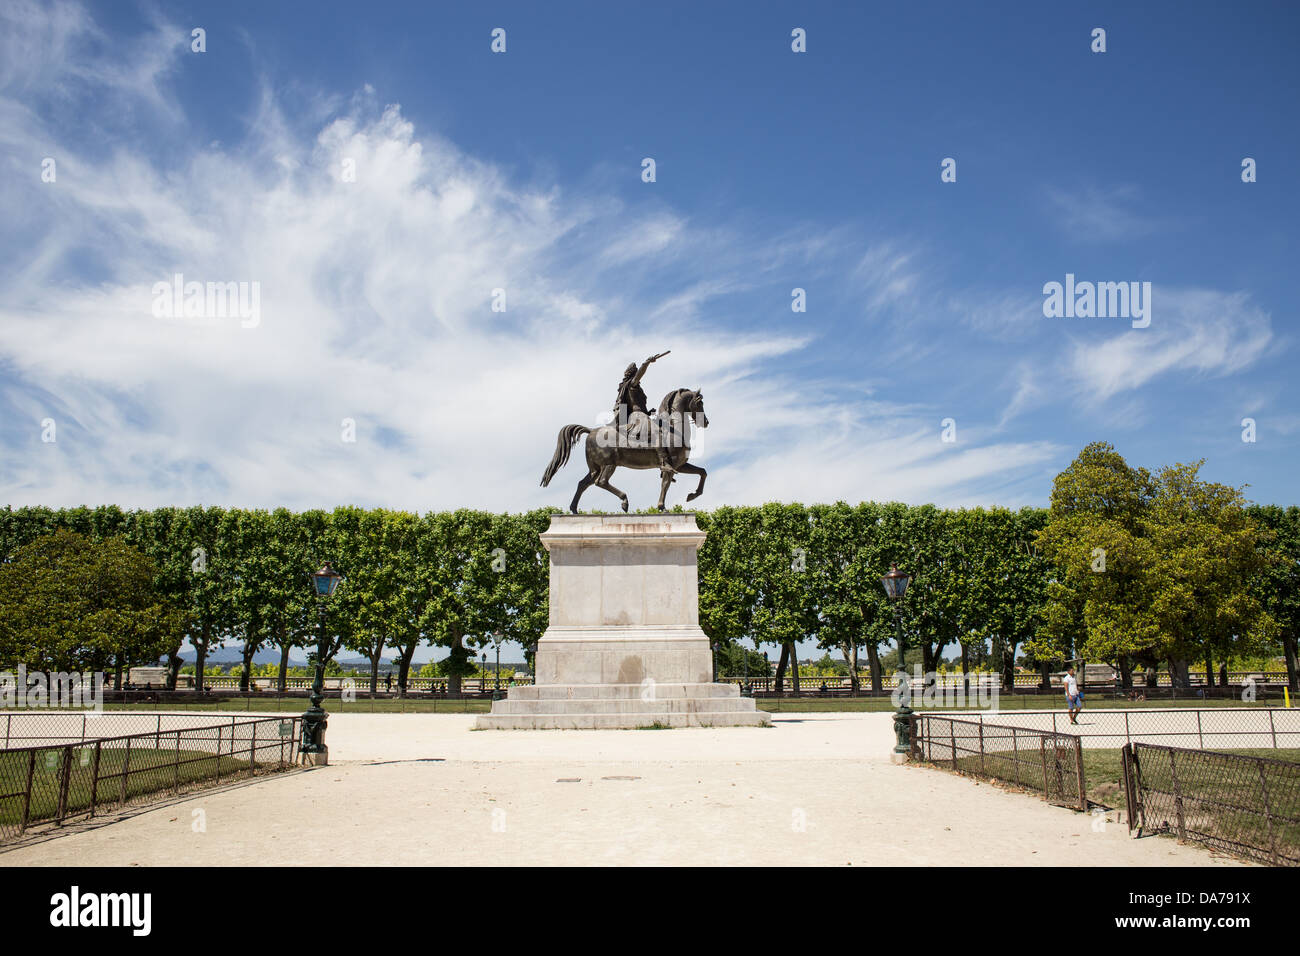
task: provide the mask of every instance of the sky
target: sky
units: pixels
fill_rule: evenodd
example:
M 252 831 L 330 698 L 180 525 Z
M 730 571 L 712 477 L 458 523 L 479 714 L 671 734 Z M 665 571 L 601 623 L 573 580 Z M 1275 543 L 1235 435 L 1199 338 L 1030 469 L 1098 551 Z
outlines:
M 582 472 L 578 455 L 547 489 L 538 486 L 561 425 L 591 424 L 612 405 L 623 366 L 668 349 L 643 382 L 652 404 L 677 386 L 703 389 L 710 427 L 696 436 L 691 458 L 710 472 L 701 508 L 771 501 L 896 500 L 945 506 L 1046 505 L 1053 477 L 1090 441 L 1108 440 L 1136 466 L 1206 459 L 1204 477 L 1243 486 L 1254 501 L 1294 504 L 1300 419 L 1294 382 L 1300 9 L 1289 3 L 725 4 L 71 3 L 0 0 L 0 498 L 12 505 L 477 508 L 503 512 L 566 504 Z M 1150 282 L 1150 320 L 1045 316 L 1045 283 Z M 176 274 L 186 282 L 243 284 L 251 310 L 240 316 L 164 314 Z M 634 508 L 654 504 L 657 475 L 619 472 Z M 616 498 L 592 488 L 584 507 L 614 509 Z M 1242 182 L 1243 159 L 1254 159 L 1256 182 Z M 689 482 L 678 481 L 668 501 L 682 504 Z

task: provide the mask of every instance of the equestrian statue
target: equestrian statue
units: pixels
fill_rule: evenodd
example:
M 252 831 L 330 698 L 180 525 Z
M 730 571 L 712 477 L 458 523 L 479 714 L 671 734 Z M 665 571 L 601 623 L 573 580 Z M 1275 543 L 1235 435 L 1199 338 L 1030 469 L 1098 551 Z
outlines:
M 609 482 L 617 467 L 660 470 L 661 488 L 657 508 L 664 511 L 666 493 L 676 474 L 699 474 L 699 485 L 687 497 L 688 503 L 702 494 L 707 474 L 704 468 L 688 463 L 690 448 L 690 422 L 701 428 L 708 426 L 701 390 L 680 388 L 668 393 L 656 409 L 648 409 L 646 395 L 639 383 L 650 365 L 670 352 L 664 352 L 652 356 L 640 365 L 629 364 L 618 387 L 613 422 L 593 428 L 575 424 L 565 425 L 559 433 L 554 454 L 542 477 L 541 486 L 547 487 L 557 471 L 568 462 L 573 445 L 585 434 L 588 472 L 579 482 L 569 509 L 576 514 L 582 494 L 593 484 L 619 497 L 624 513 L 628 510 L 628 497 Z

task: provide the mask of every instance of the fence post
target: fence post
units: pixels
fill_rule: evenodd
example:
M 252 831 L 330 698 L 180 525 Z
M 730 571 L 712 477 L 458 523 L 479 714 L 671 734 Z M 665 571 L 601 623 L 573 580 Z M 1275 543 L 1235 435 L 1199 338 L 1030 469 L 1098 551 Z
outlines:
M 5 749 L 8 749 L 11 732 L 12 714 L 7 715 L 5 744 Z
M 1198 749 L 1204 750 L 1204 745 L 1202 727 L 1202 711 L 1198 709 L 1196 712 L 1198 731 Z
M 1046 736 L 1040 736 L 1040 753 L 1042 765 L 1043 795 L 1043 800 L 1048 801 L 1049 797 L 1049 778 L 1047 765 L 1046 744 Z
M 981 775 L 985 775 L 986 771 L 985 762 L 985 753 L 983 729 L 983 723 L 981 718 L 978 725 L 979 729 L 980 765 Z
M 131 749 L 131 741 L 129 737 L 126 741 L 126 746 L 123 763 L 120 790 L 120 802 L 125 805 L 127 798 L 127 787 Z M 155 750 L 159 749 L 156 746 Z
M 251 728 L 250 747 L 250 753 L 249 768 L 250 772 L 254 772 L 256 765 L 256 732 L 258 722 L 254 721 Z M 233 756 L 233 743 L 232 745 L 232 758 Z
M 61 823 L 65 816 L 71 771 L 72 755 L 72 746 L 67 744 L 64 748 L 60 774 L 58 804 L 56 814 L 56 822 Z
M 1013 764 L 1015 775 L 1015 783 L 1018 788 L 1020 785 L 1018 749 L 1018 731 L 1013 728 L 1011 733 L 1013 742 Z
M 957 770 L 957 753 L 955 741 L 955 722 L 950 719 L 949 721 L 950 729 L 950 740 L 952 756 L 952 762 L 953 770 Z
M 1138 803 L 1137 796 L 1139 789 L 1139 774 L 1136 753 L 1131 742 L 1125 745 L 1121 750 L 1123 777 L 1126 801 L 1126 821 L 1130 835 L 1133 830 L 1141 812 Z
M 25 831 L 30 817 L 30 809 L 31 797 L 34 779 L 34 775 L 36 751 L 32 749 L 29 753 L 27 780 L 22 818 L 20 826 L 20 833 Z
M 1174 792 L 1174 801 L 1176 821 L 1179 839 L 1184 841 L 1186 837 L 1182 798 L 1176 770 L 1175 749 L 1169 748 L 1171 780 Z
M 1270 806 L 1263 762 L 1257 762 L 1260 784 L 1269 843 L 1270 862 L 1274 865 L 1280 865 Z
M 97 791 L 101 758 L 102 741 L 96 741 L 94 758 L 90 812 L 90 816 L 93 817 L 95 813 L 97 801 Z
M 1087 812 L 1088 803 L 1086 795 L 1086 785 L 1083 762 L 1081 738 L 1076 736 L 1074 740 L 1075 748 L 1075 761 L 1077 777 L 1080 811 Z
M 176 741 L 174 763 L 174 784 L 173 788 L 174 792 L 179 792 L 179 767 L 180 737 L 181 733 L 178 729 L 175 733 L 176 737 Z
M 1276 731 L 1274 716 L 1275 710 L 1271 708 L 1268 711 L 1269 715 L 1271 736 L 1272 738 L 1272 745 L 1275 750 L 1277 748 Z
M 215 757 L 215 782 L 219 784 L 220 776 L 220 763 L 222 736 L 223 727 L 219 726 L 217 728 L 218 733 Z M 232 726 L 232 753 L 233 751 L 233 724 Z
M 1126 709 L 1124 713 L 1125 719 L 1125 729 L 1126 745 L 1131 744 L 1130 721 L 1130 712 Z

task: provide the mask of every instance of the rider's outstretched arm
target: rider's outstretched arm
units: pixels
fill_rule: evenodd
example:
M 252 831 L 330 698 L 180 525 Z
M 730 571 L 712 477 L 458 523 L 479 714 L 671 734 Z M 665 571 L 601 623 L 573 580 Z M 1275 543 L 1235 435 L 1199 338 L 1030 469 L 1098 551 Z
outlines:
M 657 359 L 669 354 L 669 350 L 650 357 L 642 364 L 636 374 L 631 381 L 631 384 L 639 384 L 642 377 L 648 369 L 649 365 L 656 361 Z

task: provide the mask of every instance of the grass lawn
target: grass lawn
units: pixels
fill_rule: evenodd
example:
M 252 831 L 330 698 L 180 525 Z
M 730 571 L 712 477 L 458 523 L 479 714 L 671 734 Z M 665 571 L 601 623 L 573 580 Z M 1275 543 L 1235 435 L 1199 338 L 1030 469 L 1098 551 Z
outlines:
M 347 702 L 327 698 L 323 705 L 328 713 L 428 713 L 475 714 L 490 712 L 492 701 L 480 698 L 450 699 L 419 696 L 408 698 L 370 698 L 360 694 L 356 700 Z M 282 697 L 268 693 L 220 700 L 171 700 L 161 703 L 106 703 L 105 710 L 170 711 L 232 711 L 302 713 L 309 705 L 306 697 Z M 813 697 L 791 698 L 756 698 L 758 709 L 775 713 L 863 712 L 881 713 L 896 710 L 895 706 L 887 696 L 877 698 Z M 1133 702 L 1096 696 L 1086 700 L 1086 710 L 1243 707 L 1281 707 L 1281 700 L 1248 704 L 1236 699 L 1199 700 L 1194 698 Z M 1033 696 L 1018 695 L 1001 697 L 1000 710 L 1012 712 L 1026 710 L 1065 710 L 1064 701 L 1055 695 Z M 940 706 L 925 710 L 944 710 Z
M 248 770 L 248 758 L 217 757 L 205 751 L 167 749 L 164 742 L 164 749 L 156 750 L 132 746 L 126 792 L 127 799 L 180 787 L 219 776 L 223 779 Z M 0 798 L 0 834 L 16 833 L 22 818 L 29 757 L 26 752 L 0 752 L 0 793 L 17 795 Z M 62 749 L 37 751 L 29 818 L 30 824 L 55 819 L 58 809 Z M 91 789 L 94 778 L 94 746 L 73 749 L 66 811 L 68 815 L 86 810 L 91 806 Z M 115 803 L 121 798 L 121 774 L 127 751 L 123 745 L 101 749 L 97 804 Z

